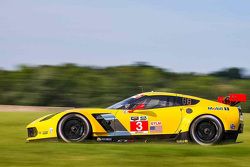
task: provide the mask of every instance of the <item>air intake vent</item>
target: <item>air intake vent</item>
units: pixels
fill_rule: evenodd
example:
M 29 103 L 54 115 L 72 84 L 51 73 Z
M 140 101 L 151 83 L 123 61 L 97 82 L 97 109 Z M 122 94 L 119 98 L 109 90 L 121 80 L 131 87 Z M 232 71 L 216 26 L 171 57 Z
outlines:
M 28 128 L 28 137 L 35 137 L 37 134 L 37 129 L 35 128 Z

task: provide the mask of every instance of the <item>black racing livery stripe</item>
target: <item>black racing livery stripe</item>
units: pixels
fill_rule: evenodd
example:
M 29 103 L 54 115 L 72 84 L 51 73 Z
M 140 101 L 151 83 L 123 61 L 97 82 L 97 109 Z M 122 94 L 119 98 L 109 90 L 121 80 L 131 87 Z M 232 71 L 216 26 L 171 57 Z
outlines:
M 122 125 L 118 119 L 112 114 L 108 113 L 104 113 L 100 114 L 92 114 L 92 115 L 105 130 L 109 133 L 111 133 L 117 131 L 125 131 L 127 132 L 126 128 Z

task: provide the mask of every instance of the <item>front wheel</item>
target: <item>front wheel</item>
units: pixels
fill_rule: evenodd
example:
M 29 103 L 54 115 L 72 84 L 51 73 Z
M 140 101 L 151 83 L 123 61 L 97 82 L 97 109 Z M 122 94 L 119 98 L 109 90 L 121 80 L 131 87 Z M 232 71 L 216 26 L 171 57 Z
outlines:
M 83 141 L 90 135 L 91 129 L 90 125 L 87 119 L 83 116 L 79 114 L 70 114 L 65 116 L 60 120 L 60 121 L 58 125 L 58 134 L 61 139 L 66 142 L 81 142 Z
M 201 145 L 211 145 L 216 144 L 220 142 L 223 136 L 223 126 L 221 122 L 215 117 L 210 115 L 205 115 L 198 117 L 192 124 L 190 128 L 190 135 L 192 140 L 197 143 Z

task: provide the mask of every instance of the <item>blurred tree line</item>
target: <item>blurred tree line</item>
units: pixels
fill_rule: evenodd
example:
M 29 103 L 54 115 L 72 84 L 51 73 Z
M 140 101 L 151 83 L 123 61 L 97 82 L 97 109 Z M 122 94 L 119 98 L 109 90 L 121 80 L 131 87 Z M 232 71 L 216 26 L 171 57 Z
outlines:
M 175 73 L 156 67 L 148 65 L 144 63 L 138 63 L 133 65 L 101 68 L 97 67 L 82 67 L 72 64 L 66 64 L 58 66 L 39 66 L 35 67 L 27 66 L 20 66 L 17 70 L 13 71 L 0 70 L 0 104 L 30 105 L 47 106 L 61 106 L 84 107 L 106 107 L 123 99 L 141 92 L 141 85 L 144 91 L 160 91 L 181 93 L 216 100 L 218 96 L 227 95 L 230 93 L 244 93 L 248 94 L 250 90 L 250 79 L 242 75 L 243 69 L 231 68 L 205 75 L 200 75 L 193 73 Z M 250 112 L 250 103 L 242 104 L 242 108 L 246 111 Z

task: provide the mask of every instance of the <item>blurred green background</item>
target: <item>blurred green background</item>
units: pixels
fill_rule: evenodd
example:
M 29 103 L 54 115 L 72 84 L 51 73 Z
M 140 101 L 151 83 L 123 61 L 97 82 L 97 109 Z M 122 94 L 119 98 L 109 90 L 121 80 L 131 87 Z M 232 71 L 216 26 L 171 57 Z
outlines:
M 249 77 L 243 76 L 243 70 L 238 68 L 233 68 L 225 69 L 209 74 L 181 73 L 174 73 L 167 70 L 141 63 L 137 63 L 132 65 L 124 66 L 107 67 L 103 68 L 97 67 L 78 66 L 73 64 L 67 64 L 56 66 L 21 66 L 17 69 L 12 71 L 0 70 L 0 104 L 30 105 L 41 106 L 57 106 L 80 107 L 106 107 L 118 101 L 141 92 L 142 86 L 144 91 L 162 91 L 180 93 L 201 97 L 213 100 L 217 100 L 217 96 L 225 96 L 231 93 L 243 93 L 247 94 L 250 90 L 250 81 Z M 243 112 L 250 112 L 250 102 L 242 104 Z

